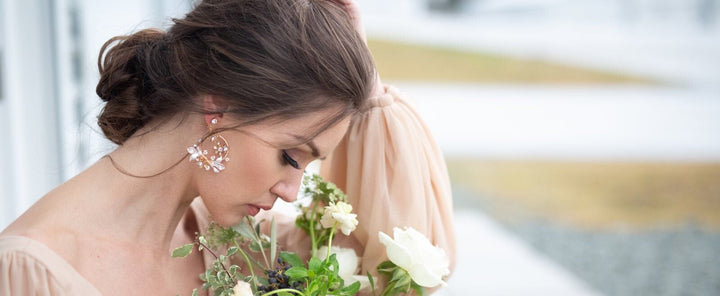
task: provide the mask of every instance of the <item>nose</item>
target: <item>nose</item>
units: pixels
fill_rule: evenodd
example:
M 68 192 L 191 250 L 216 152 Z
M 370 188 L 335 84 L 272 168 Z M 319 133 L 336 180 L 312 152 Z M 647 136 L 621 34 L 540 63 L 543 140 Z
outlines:
M 272 187 L 271 192 L 279 197 L 283 200 L 287 202 L 292 202 L 296 200 L 298 194 L 302 179 L 302 173 L 299 173 L 279 182 Z

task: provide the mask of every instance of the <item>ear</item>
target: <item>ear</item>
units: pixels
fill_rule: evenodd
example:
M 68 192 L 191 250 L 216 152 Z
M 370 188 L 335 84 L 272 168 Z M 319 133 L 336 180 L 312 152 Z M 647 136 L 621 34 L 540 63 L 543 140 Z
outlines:
M 212 127 L 212 120 L 217 118 L 219 122 L 219 120 L 224 116 L 222 111 L 226 109 L 227 105 L 218 98 L 214 96 L 210 95 L 204 95 L 202 98 L 203 110 L 208 111 L 204 116 L 205 121 L 208 127 Z

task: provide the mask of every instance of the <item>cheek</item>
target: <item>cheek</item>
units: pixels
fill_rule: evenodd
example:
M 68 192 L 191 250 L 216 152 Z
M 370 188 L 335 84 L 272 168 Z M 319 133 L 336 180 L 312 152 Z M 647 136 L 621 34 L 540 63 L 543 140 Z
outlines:
M 229 156 L 231 160 L 226 163 L 226 169 L 218 173 L 202 171 L 200 179 L 199 192 L 215 221 L 227 226 L 238 223 L 247 210 L 246 205 L 268 200 L 272 196 L 269 192 L 271 187 L 278 182 L 282 172 L 282 167 L 277 156 L 271 148 L 246 145 L 240 145 L 236 147 L 230 147 Z
M 226 164 L 226 169 L 218 174 L 213 174 L 217 177 L 213 184 L 217 190 L 219 195 L 233 198 L 234 202 L 247 203 L 255 202 L 259 199 L 267 196 L 270 189 L 277 181 L 280 171 L 280 167 L 278 157 L 273 150 L 257 145 L 237 145 L 237 147 L 232 147 L 228 155 L 232 160 Z

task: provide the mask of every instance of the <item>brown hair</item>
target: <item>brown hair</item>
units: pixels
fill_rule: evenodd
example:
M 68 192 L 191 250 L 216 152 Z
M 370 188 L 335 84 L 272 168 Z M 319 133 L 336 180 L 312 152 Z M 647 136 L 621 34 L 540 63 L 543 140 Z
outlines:
M 356 33 L 342 8 L 328 0 L 207 0 L 202 2 L 182 19 L 174 19 L 174 24 L 167 33 L 154 29 L 146 29 L 128 36 L 119 36 L 111 39 L 102 47 L 98 61 L 101 76 L 96 91 L 106 104 L 97 120 L 106 137 L 119 145 L 153 119 L 166 117 L 185 111 L 233 113 L 247 125 L 270 119 L 290 119 L 315 111 L 336 106 L 339 110 L 336 116 L 328 119 L 325 128 L 360 109 L 370 92 L 375 74 L 371 56 L 360 36 Z M 196 100 L 201 95 L 212 95 L 223 100 L 228 108 L 223 110 L 203 110 Z

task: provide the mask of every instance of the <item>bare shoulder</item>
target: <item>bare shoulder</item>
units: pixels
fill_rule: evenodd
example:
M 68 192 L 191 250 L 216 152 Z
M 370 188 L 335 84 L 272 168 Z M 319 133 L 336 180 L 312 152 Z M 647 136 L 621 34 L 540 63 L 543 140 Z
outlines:
M 0 237 L 12 236 L 29 238 L 46 246 L 69 262 L 72 262 L 76 255 L 79 235 L 70 229 L 60 216 L 50 213 L 44 209 L 48 207 L 44 203 L 43 198 L 29 209 L 0 233 Z

